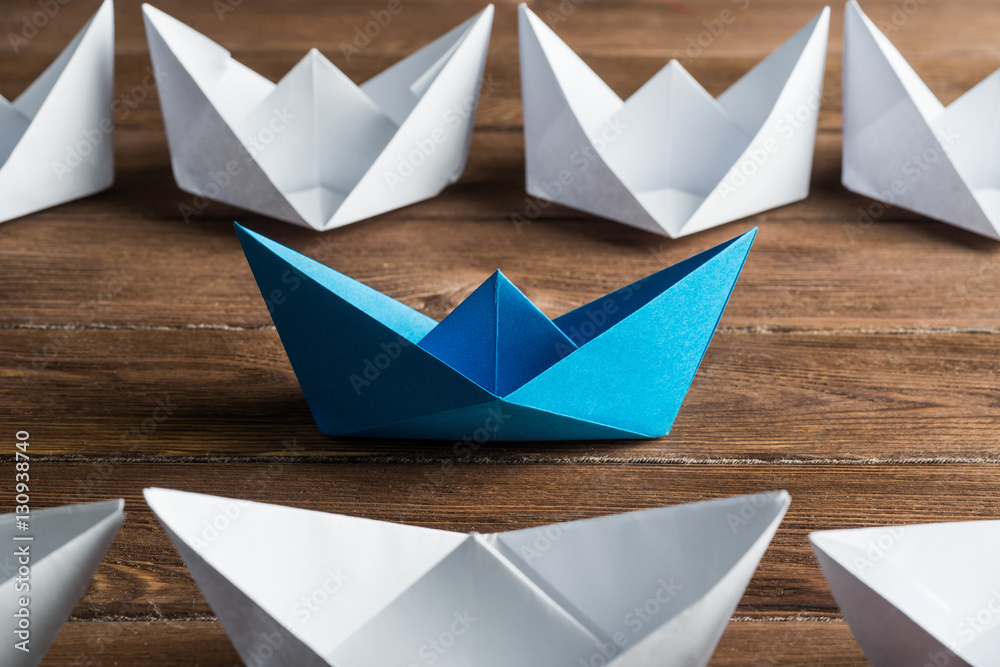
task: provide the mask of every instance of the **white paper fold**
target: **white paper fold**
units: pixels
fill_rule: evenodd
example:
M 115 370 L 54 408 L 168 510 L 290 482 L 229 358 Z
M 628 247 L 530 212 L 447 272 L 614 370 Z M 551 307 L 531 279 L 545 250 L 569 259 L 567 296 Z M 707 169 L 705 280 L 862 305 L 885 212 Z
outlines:
M 144 4 L 146 30 L 157 81 L 175 178 L 181 190 L 296 224 L 324 231 L 433 197 L 459 178 L 465 166 L 492 24 L 493 5 L 429 45 L 358 87 L 315 48 L 276 85 L 238 62 L 223 47 L 153 7 Z
M 842 183 L 848 190 L 996 239 L 1000 239 L 1000 153 L 995 149 L 1000 139 L 1000 121 L 995 113 L 1000 95 L 1000 71 L 994 73 L 949 106 L 944 107 L 898 51 L 863 12 L 854 0 L 848 2 L 845 9 L 843 84 L 844 112 Z M 881 211 L 862 219 L 864 223 L 879 218 Z
M 858 643 L 874 666 L 923 665 L 955 667 L 994 667 L 1000 662 L 1000 521 L 961 522 L 814 532 L 810 537 L 816 555 L 838 603 Z
M 162 523 L 245 662 L 262 665 L 334 665 L 338 667 L 370 667 L 428 665 L 443 667 L 578 667 L 582 663 L 627 667 L 706 664 L 783 516 L 790 499 L 785 491 L 682 505 L 488 535 L 462 534 L 162 489 L 146 489 L 146 500 Z M 274 562 L 280 552 L 281 576 L 273 576 Z
M 100 502 L 34 510 L 29 513 L 29 531 L 18 530 L 15 524 L 20 515 L 8 514 L 0 516 L 0 533 L 7 542 L 0 559 L 0 615 L 7 627 L 0 651 L 0 663 L 6 667 L 27 667 L 39 664 L 70 614 L 84 593 L 125 518 L 123 513 L 124 501 L 119 499 Z M 17 649 L 14 644 L 23 640 L 12 632 L 19 618 L 21 597 L 28 598 L 28 653 Z M 27 565 L 27 575 L 19 569 Z M 15 539 L 30 536 L 31 540 Z M 27 557 L 21 554 L 27 548 Z
M 0 96 L 0 223 L 96 193 L 111 187 L 114 181 L 113 114 L 114 76 L 114 13 L 112 0 L 105 0 L 100 8 L 51 65 L 13 103 Z
M 626 101 L 621 100 L 544 22 L 522 4 L 520 8 L 520 52 L 526 152 L 526 183 L 528 194 L 671 237 L 683 236 L 805 198 L 808 193 L 818 112 L 821 99 L 829 24 L 828 8 L 715 100 L 677 61 L 672 61 Z

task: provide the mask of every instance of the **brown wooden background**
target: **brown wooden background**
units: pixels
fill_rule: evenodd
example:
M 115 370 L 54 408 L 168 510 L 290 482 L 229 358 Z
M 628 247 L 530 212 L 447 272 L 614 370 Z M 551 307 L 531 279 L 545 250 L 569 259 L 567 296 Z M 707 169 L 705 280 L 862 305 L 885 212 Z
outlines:
M 461 181 L 434 200 L 323 235 L 214 204 L 189 225 L 177 210 L 192 199 L 174 187 L 155 90 L 142 86 L 149 62 L 138 1 L 118 0 L 117 93 L 131 108 L 117 118 L 117 185 L 108 193 L 0 225 L 0 389 L 5 443 L 20 429 L 31 431 L 35 507 L 122 496 L 128 521 L 46 661 L 46 665 L 231 665 L 239 659 L 140 495 L 143 486 L 166 486 L 456 530 L 496 531 L 661 505 L 785 487 L 794 502 L 719 646 L 713 665 L 864 664 L 807 544 L 812 529 L 1000 517 L 1000 314 L 1000 244 L 894 209 L 868 228 L 851 227 L 867 202 L 839 186 L 841 5 L 835 6 L 811 197 L 806 201 L 674 242 L 554 206 L 519 232 L 509 218 L 525 211 L 515 3 L 499 2 L 486 74 L 499 85 L 480 107 L 467 171 Z M 551 317 L 759 224 L 760 234 L 715 338 L 670 436 L 651 441 L 496 445 L 467 460 L 456 460 L 449 444 L 332 439 L 317 432 L 231 227 L 234 219 L 440 319 L 498 266 Z M 821 10 L 820 0 L 754 0 L 698 58 L 684 49 L 723 10 L 747 5 L 730 1 L 588 0 L 576 7 L 565 0 L 565 20 L 551 25 L 619 94 L 629 95 L 674 56 L 716 95 Z M 480 2 L 412 0 L 362 53 L 347 61 L 338 46 L 385 4 L 379 0 L 159 1 L 156 5 L 231 49 L 237 58 L 276 81 L 315 45 L 359 83 L 481 9 Z M 1000 14 L 991 0 L 910 0 L 919 9 L 889 35 L 943 101 L 950 102 L 1000 65 Z M 17 54 L 0 39 L 0 93 L 12 98 L 37 76 L 98 6 L 97 0 L 73 0 Z M 2 0 L 0 37 L 20 28 L 22 17 L 38 10 L 35 0 Z M 863 6 L 877 23 L 893 21 L 893 0 L 868 0 Z M 159 401 L 175 406 L 165 422 L 150 422 Z M 561 11 L 556 0 L 531 3 L 536 12 Z

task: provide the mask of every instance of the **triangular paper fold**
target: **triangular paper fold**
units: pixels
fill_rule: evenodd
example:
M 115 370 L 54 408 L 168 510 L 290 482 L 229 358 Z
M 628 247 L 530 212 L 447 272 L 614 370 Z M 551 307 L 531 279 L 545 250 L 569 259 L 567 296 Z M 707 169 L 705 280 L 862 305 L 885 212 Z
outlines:
M 520 8 L 521 79 L 524 109 L 527 193 L 666 236 L 678 237 L 799 200 L 807 196 L 825 62 L 829 20 L 828 8 L 722 95 L 715 100 L 674 60 L 624 102 L 523 3 Z
M 0 663 L 7 667 L 26 667 L 39 664 L 70 614 L 87 589 L 94 574 L 124 521 L 123 500 L 106 501 L 33 510 L 27 514 L 7 514 L 0 516 L 0 531 L 7 545 L 0 560 L 0 614 L 12 626 L 0 652 Z M 27 620 L 27 634 L 20 636 L 16 633 L 21 617 Z M 16 645 L 25 640 L 28 651 L 19 650 Z M 28 569 L 27 576 L 19 570 L 23 565 Z M 28 605 L 21 606 L 21 598 L 27 599 Z
M 739 276 L 756 230 L 648 277 L 552 321 L 543 314 L 498 271 L 440 324 L 383 294 L 238 225 L 237 230 L 257 282 L 319 428 L 328 434 L 426 439 L 485 440 L 544 440 L 659 437 L 669 431 Z
M 941 104 L 899 52 L 862 11 L 856 1 L 850 0 L 845 9 L 843 85 L 844 115 L 842 183 L 848 190 L 996 239 L 1000 239 L 1000 164 L 993 158 L 1000 130 L 997 112 L 1000 101 L 1000 76 L 993 74 L 947 108 Z
M 112 110 L 114 90 L 114 10 L 112 0 L 105 0 L 100 8 L 50 66 L 12 103 L 0 97 L 0 222 L 9 220 L 91 195 L 111 187 L 114 181 L 114 115 Z
M 331 229 L 433 197 L 460 177 L 467 155 L 492 22 L 492 5 L 444 36 L 359 87 L 315 49 L 275 85 L 233 59 L 223 47 L 157 9 L 144 4 L 146 30 L 157 79 L 175 179 L 183 191 L 319 230 Z
M 359 667 L 418 663 L 432 658 L 439 667 L 575 667 L 595 661 L 613 667 L 667 664 L 682 666 L 705 665 L 790 503 L 786 492 L 767 493 L 642 511 L 490 535 L 467 535 L 161 489 L 146 489 L 146 499 L 166 529 L 242 657 L 251 653 L 270 667 L 302 664 Z M 287 576 L 278 579 L 258 576 L 272 560 L 275 539 L 288 546 Z M 262 658 L 253 648 L 264 642 L 279 646 Z
M 997 664 L 1000 645 L 1000 521 L 961 522 L 812 532 L 810 537 L 814 551 L 836 599 L 858 643 L 875 667 L 910 664 L 955 665 L 962 667 L 986 667 Z

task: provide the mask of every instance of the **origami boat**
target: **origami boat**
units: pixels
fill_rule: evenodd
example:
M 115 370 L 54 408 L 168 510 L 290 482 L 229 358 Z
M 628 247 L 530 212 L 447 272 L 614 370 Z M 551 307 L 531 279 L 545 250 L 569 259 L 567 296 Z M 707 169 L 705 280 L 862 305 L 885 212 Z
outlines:
M 26 667 L 39 664 L 75 606 L 83 595 L 124 520 L 122 499 L 33 510 L 27 516 L 13 513 L 0 516 L 0 532 L 8 540 L 0 564 L 0 614 L 14 631 L 8 630 L 0 651 L 0 663 L 6 667 Z M 20 524 L 26 520 L 26 528 Z
M 848 190 L 996 239 L 1000 239 L 1000 160 L 995 149 L 1000 138 L 1000 121 L 996 113 L 996 100 L 1000 92 L 1000 69 L 945 108 L 898 51 L 853 1 L 846 4 L 843 78 L 844 114 L 842 183 Z M 868 226 L 885 212 L 880 204 L 861 212 L 861 222 Z
M 663 235 L 679 237 L 806 198 L 808 192 L 829 29 L 828 8 L 715 100 L 674 60 L 624 102 L 542 21 L 522 3 L 520 10 L 520 57 L 526 154 L 526 185 L 528 194 Z
M 462 534 L 353 517 L 161 489 L 145 489 L 146 500 L 162 524 L 243 660 L 249 665 L 367 667 L 434 664 L 438 667 L 573 667 L 604 664 L 610 667 L 705 666 L 791 501 L 785 491 L 686 504 L 493 534 Z M 280 576 L 264 576 L 276 572 L 276 544 L 281 556 Z
M 459 27 L 358 87 L 315 49 L 276 85 L 233 59 L 227 50 L 150 5 L 144 5 L 146 30 L 157 81 L 175 179 L 183 191 L 286 221 L 324 231 L 433 197 L 461 176 L 467 155 L 493 17 L 492 5 Z
M 567 440 L 659 437 L 668 433 L 734 287 L 755 235 L 755 230 L 609 294 L 551 321 L 498 271 L 440 323 L 399 302 L 237 224 L 243 248 L 319 429 L 327 434 L 421 439 L 492 440 Z
M 1000 520 L 960 522 L 813 532 L 810 536 L 812 547 L 852 632 L 871 663 L 877 667 L 908 665 L 940 667 L 994 667 L 1000 664 Z
M 96 193 L 111 187 L 114 181 L 113 117 L 114 73 L 114 13 L 112 0 L 105 0 L 100 8 L 57 58 L 21 95 L 11 102 L 0 96 L 0 223 Z

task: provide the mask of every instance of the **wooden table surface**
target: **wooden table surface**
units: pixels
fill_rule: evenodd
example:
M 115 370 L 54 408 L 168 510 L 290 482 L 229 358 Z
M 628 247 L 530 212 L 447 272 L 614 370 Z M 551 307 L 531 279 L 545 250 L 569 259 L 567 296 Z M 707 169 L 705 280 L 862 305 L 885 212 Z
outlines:
M 498 531 L 656 506 L 784 488 L 794 500 L 717 650 L 712 665 L 865 665 L 808 546 L 807 532 L 818 529 L 1000 517 L 1000 244 L 904 211 L 890 210 L 871 226 L 857 223 L 868 201 L 840 187 L 841 61 L 843 6 L 835 5 L 810 199 L 674 242 L 552 205 L 530 225 L 517 229 L 510 217 L 526 210 L 515 2 L 499 2 L 486 72 L 495 89 L 481 102 L 465 176 L 435 199 L 324 235 L 215 204 L 186 224 L 178 209 L 192 200 L 174 184 L 137 0 L 117 0 L 117 184 L 107 193 L 0 225 L 0 392 L 9 470 L 15 430 L 31 431 L 35 507 L 124 496 L 128 520 L 46 660 L 45 665 L 233 665 L 240 660 L 140 493 L 146 485 L 185 489 L 459 531 Z M 488 445 L 471 458 L 455 456 L 451 444 L 330 438 L 317 432 L 232 228 L 234 219 L 440 319 L 498 267 L 548 315 L 556 315 L 758 225 L 761 230 L 725 315 L 669 437 L 645 441 Z M 531 5 L 622 96 L 631 94 L 671 58 L 678 58 L 711 93 L 718 94 L 822 9 L 819 0 L 562 0 L 544 0 Z M 480 10 L 479 2 L 404 0 L 404 9 L 362 52 L 347 59 L 340 46 L 385 3 L 378 0 L 158 0 L 157 6 L 224 45 L 245 63 L 276 81 L 314 45 L 359 83 Z M 991 0 L 869 0 L 863 5 L 945 103 L 953 100 L 1000 65 L 1000 14 Z M 4 37 L 0 46 L 0 94 L 13 97 L 38 75 L 98 6 L 97 0 L 73 0 L 15 55 Z M 37 0 L 3 0 L 0 36 L 19 29 Z M 735 7 L 735 20 L 700 53 L 686 50 L 708 22 Z M 170 405 L 166 420 L 153 421 L 154 409 Z

